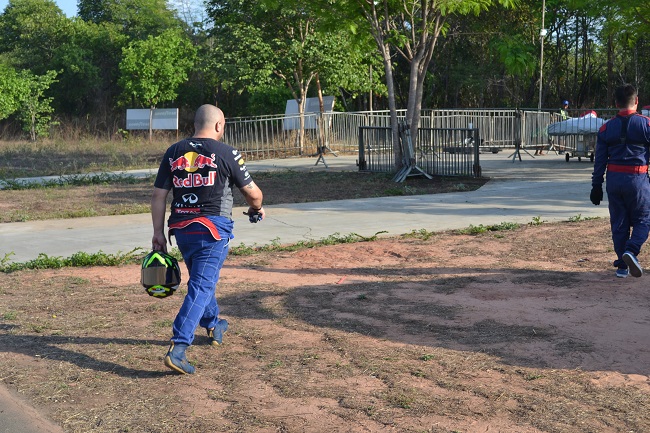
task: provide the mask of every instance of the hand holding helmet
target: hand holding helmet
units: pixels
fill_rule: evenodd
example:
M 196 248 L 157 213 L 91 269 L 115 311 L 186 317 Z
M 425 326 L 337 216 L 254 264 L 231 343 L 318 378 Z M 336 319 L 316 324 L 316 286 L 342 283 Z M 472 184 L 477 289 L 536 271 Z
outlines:
M 174 257 L 162 251 L 152 251 L 143 258 L 141 269 L 141 283 L 148 295 L 159 298 L 164 298 L 172 295 L 180 285 L 181 277 L 180 269 L 177 261 Z

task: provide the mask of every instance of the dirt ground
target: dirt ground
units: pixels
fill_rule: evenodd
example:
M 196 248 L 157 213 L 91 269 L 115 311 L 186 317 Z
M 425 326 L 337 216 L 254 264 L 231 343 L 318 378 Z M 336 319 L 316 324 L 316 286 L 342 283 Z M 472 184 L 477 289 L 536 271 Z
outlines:
M 185 291 L 163 300 L 148 297 L 140 286 L 138 266 L 27 271 L 0 275 L 0 359 L 3 383 L 29 400 L 67 432 L 507 432 L 650 432 L 650 306 L 649 277 L 616 279 L 611 264 L 613 257 L 607 220 L 599 219 L 567 223 L 530 225 L 514 230 L 471 235 L 454 233 L 419 233 L 401 238 L 228 258 L 217 291 L 222 314 L 231 324 L 222 346 L 213 349 L 200 328 L 188 356 L 198 369 L 195 375 L 178 376 L 163 365 L 171 324 Z M 640 254 L 640 262 L 650 266 L 648 255 Z

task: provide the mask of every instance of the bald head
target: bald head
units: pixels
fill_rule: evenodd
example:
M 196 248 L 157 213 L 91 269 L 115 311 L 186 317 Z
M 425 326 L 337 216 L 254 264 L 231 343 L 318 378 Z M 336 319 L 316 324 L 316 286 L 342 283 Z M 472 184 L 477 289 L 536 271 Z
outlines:
M 194 121 L 195 132 L 193 137 L 202 138 L 207 138 L 220 139 L 223 134 L 223 130 L 225 123 L 225 118 L 222 110 L 213 105 L 205 104 L 198 108 L 195 114 Z

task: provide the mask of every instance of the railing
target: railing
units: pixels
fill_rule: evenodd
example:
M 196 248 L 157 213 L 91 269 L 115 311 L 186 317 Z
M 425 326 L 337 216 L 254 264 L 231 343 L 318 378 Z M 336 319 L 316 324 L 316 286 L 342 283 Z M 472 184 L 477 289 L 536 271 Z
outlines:
M 428 174 L 450 176 L 482 176 L 479 161 L 479 130 L 462 128 L 418 128 L 418 139 L 413 145 L 413 154 L 415 165 Z M 358 133 L 359 167 L 360 171 L 381 172 L 395 172 L 395 160 L 391 129 L 390 127 L 377 127 L 361 126 Z
M 325 147 L 332 151 L 347 153 L 368 152 L 365 156 L 366 169 L 383 171 L 384 167 L 394 165 L 391 134 L 386 135 L 385 129 L 390 127 L 390 114 L 387 110 L 374 112 L 328 113 L 308 113 L 303 116 L 304 130 L 300 133 L 300 116 L 277 115 L 227 119 L 224 141 L 242 151 L 248 160 L 314 155 Z M 448 152 L 437 152 L 430 149 L 449 147 L 448 137 L 426 130 L 478 130 L 478 137 L 473 140 L 480 150 L 494 152 L 504 149 L 551 146 L 559 140 L 547 134 L 547 128 L 551 124 L 562 120 L 557 112 L 530 110 L 496 109 L 454 110 L 437 109 L 421 111 L 420 132 L 413 146 L 419 156 L 429 153 L 438 155 L 437 159 L 422 164 L 434 170 L 448 172 L 443 162 Z M 616 110 L 596 108 L 599 118 L 607 119 L 615 115 Z M 398 121 L 404 121 L 405 110 L 397 110 Z M 571 115 L 579 116 L 587 110 L 572 111 Z M 570 142 L 575 137 L 567 137 L 564 141 Z M 453 136 L 451 140 L 463 140 Z M 384 149 L 390 149 L 386 155 Z

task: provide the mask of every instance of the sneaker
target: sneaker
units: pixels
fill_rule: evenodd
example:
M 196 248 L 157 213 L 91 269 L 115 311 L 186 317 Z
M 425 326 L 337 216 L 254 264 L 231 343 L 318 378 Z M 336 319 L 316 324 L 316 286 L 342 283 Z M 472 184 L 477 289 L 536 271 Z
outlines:
M 227 331 L 228 327 L 228 322 L 224 319 L 219 319 L 215 327 L 207 330 L 208 337 L 212 346 L 217 346 L 222 344 L 223 334 Z
M 182 374 L 192 374 L 195 372 L 195 368 L 191 365 L 187 359 L 185 354 L 185 350 L 187 349 L 188 345 L 184 344 L 176 344 L 176 345 L 172 342 L 168 351 L 165 358 L 164 362 L 166 366 L 175 371 Z
M 634 277 L 641 277 L 643 274 L 643 270 L 636 257 L 634 254 L 628 251 L 623 254 L 622 259 L 627 265 L 629 269 L 629 273 Z
M 620 278 L 624 278 L 628 277 L 629 272 L 628 269 L 619 268 L 616 272 L 616 277 Z

